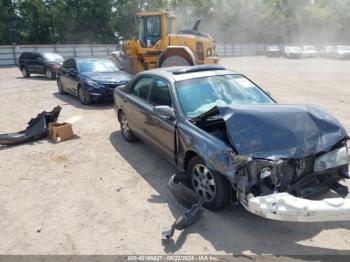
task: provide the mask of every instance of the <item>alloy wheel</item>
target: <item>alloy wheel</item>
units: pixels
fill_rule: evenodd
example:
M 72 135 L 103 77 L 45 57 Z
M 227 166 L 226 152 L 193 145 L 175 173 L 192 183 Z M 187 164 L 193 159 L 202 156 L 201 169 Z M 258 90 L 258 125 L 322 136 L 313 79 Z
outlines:
M 46 70 L 45 74 L 47 79 L 52 79 L 52 72 L 50 70 Z
M 129 125 L 128 127 L 128 122 L 125 114 L 122 114 L 121 117 L 121 129 L 124 135 L 124 136 L 128 137 L 130 132 Z
M 216 186 L 214 178 L 211 172 L 205 165 L 201 164 L 198 164 L 193 167 L 192 172 L 191 180 L 194 191 L 201 197 L 202 197 L 205 202 L 209 202 L 213 201 L 216 195 Z

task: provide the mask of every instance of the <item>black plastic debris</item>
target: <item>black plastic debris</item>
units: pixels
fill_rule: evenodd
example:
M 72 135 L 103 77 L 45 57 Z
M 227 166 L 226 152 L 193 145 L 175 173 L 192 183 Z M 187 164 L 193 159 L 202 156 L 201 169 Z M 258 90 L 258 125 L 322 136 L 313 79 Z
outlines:
M 184 175 L 178 174 L 174 174 L 170 179 L 168 185 L 169 189 L 179 203 L 188 209 L 179 217 L 175 221 L 172 225 L 170 229 L 165 231 L 162 233 L 163 239 L 170 239 L 174 234 L 175 230 L 182 230 L 190 226 L 199 220 L 204 211 L 203 206 L 202 208 L 203 203 L 202 199 L 192 190 L 188 186 L 188 177 Z
M 26 129 L 22 131 L 16 133 L 0 134 L 0 145 L 16 145 L 32 141 L 35 141 L 44 138 L 48 135 L 48 127 L 49 123 L 56 122 L 61 110 L 61 106 L 57 105 L 59 106 L 54 107 L 52 111 L 48 112 L 44 111 L 36 116 L 38 117 L 33 118 L 29 121 Z

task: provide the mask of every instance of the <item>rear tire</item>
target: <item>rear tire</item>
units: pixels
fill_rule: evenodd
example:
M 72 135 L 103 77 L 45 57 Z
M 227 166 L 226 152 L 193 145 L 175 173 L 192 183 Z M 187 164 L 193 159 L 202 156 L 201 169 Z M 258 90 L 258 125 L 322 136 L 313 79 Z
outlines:
M 118 117 L 119 123 L 120 121 L 120 126 L 123 138 L 128 142 L 133 142 L 137 140 L 136 136 L 134 135 L 132 131 L 129 127 L 128 121 L 126 116 L 124 112 L 122 111 L 120 111 Z
M 162 63 L 161 67 L 165 67 L 180 66 L 189 66 L 190 64 L 187 60 L 182 57 L 178 56 L 172 56 L 170 57 L 169 57 Z
M 26 67 L 24 65 L 24 68 L 23 66 L 21 70 L 23 77 L 27 77 L 25 78 L 30 77 L 30 73 Z
M 187 175 L 189 176 L 193 189 L 199 196 L 203 198 L 204 202 L 203 206 L 210 210 L 218 210 L 224 208 L 230 204 L 231 196 L 231 187 L 229 181 L 222 175 L 214 171 L 209 169 L 205 164 L 203 160 L 197 156 L 196 156 L 191 159 L 188 165 L 187 170 Z
M 78 88 L 78 92 L 79 102 L 80 100 L 81 104 L 86 105 L 90 105 L 91 103 L 91 94 L 87 91 L 81 86 L 79 86 Z

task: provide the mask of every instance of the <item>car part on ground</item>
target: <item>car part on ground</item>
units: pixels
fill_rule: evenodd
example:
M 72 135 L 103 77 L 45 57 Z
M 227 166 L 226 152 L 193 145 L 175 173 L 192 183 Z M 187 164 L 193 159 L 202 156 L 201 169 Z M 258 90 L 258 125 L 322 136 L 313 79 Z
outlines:
M 163 239 L 170 239 L 174 234 L 175 230 L 182 230 L 194 224 L 200 218 L 204 211 L 202 207 L 203 203 L 202 198 L 199 198 L 197 194 L 192 190 L 188 186 L 188 177 L 184 175 L 179 174 L 175 174 L 169 179 L 168 187 L 170 191 L 179 203 L 188 209 L 180 215 L 175 221 L 172 225 L 170 229 L 162 232 Z
M 350 220 L 350 199 L 334 198 L 328 198 L 320 200 L 312 200 L 296 197 L 288 193 L 274 193 L 269 195 L 256 197 L 252 196 L 248 196 L 248 205 L 243 205 L 245 209 L 252 213 L 265 218 L 276 220 L 300 222 L 316 222 L 339 221 L 346 221 Z
M 0 145 L 15 145 L 37 140 L 44 138 L 48 135 L 48 126 L 49 124 L 57 121 L 59 115 L 61 110 L 61 106 L 55 106 L 52 111 L 48 112 L 44 111 L 36 116 L 38 117 L 33 118 L 28 122 L 28 126 L 25 130 L 15 133 L 4 134 L 0 134 Z

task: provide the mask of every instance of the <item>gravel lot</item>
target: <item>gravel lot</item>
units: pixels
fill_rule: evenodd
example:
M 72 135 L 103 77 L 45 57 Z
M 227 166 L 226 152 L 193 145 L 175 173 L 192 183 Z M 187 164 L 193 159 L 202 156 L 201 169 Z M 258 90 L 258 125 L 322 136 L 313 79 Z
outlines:
M 303 224 L 271 221 L 251 215 L 238 206 L 233 206 L 216 213 L 207 211 L 199 222 L 183 232 L 176 232 L 173 241 L 166 244 L 161 242 L 161 231 L 167 229 L 182 210 L 168 191 L 166 186 L 169 178 L 176 170 L 143 143 L 127 144 L 122 138 L 111 103 L 83 107 L 74 97 L 58 94 L 55 81 L 47 81 L 43 77 L 35 76 L 29 79 L 24 79 L 17 68 L 1 68 L 0 73 L 0 134 L 22 130 L 29 119 L 44 110 L 50 110 L 59 103 L 63 108 L 59 121 L 63 121 L 73 116 L 80 116 L 81 120 L 73 125 L 77 138 L 65 142 L 54 144 L 46 140 L 9 148 L 0 148 L 0 254 L 229 254 L 279 254 L 291 256 L 301 254 L 350 254 L 350 222 Z M 339 61 L 322 59 L 290 60 L 282 58 L 249 57 L 223 59 L 222 64 L 243 73 L 267 90 L 281 103 L 307 103 L 318 104 L 336 116 L 350 133 L 350 61 Z

